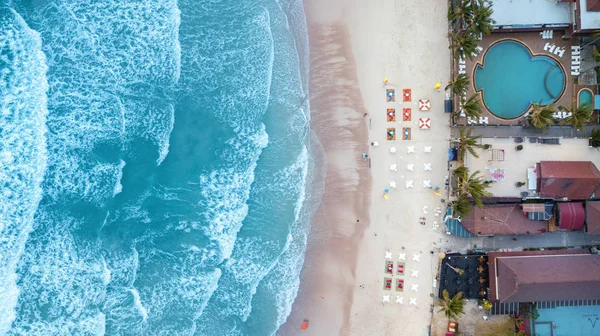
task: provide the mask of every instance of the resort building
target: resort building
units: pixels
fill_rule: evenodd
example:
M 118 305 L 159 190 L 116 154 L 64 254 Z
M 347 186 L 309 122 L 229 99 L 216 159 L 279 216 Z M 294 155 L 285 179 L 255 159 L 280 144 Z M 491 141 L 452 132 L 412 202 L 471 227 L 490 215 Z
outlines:
M 590 235 L 600 235 L 600 201 L 586 201 L 586 227 L 585 232 Z
M 588 161 L 542 161 L 536 164 L 537 184 L 536 190 L 540 198 L 546 198 L 570 200 L 583 200 L 588 199 L 593 196 L 600 185 L 600 172 L 592 162 Z
M 463 218 L 461 222 L 462 226 L 469 232 L 474 235 L 481 236 L 506 235 L 541 234 L 549 231 L 549 220 L 552 216 L 553 204 L 548 204 L 507 204 L 487 205 L 482 208 L 474 207 L 470 216 Z
M 600 0 L 556 0 L 552 1 L 544 0 L 511 1 L 507 0 L 492 0 L 494 13 L 491 18 L 496 21 L 494 26 L 497 31 L 515 31 L 564 30 L 567 35 L 578 35 L 589 34 L 600 28 Z
M 587 250 L 551 250 L 547 251 L 497 252 L 488 254 L 490 291 L 489 296 L 491 302 L 533 302 L 558 301 L 600 300 L 600 255 L 591 253 Z

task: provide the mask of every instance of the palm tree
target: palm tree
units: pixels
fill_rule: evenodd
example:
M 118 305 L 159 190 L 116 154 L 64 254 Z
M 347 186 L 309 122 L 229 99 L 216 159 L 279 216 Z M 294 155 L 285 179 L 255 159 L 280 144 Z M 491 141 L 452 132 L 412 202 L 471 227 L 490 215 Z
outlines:
M 451 44 L 449 48 L 453 50 L 453 54 L 456 59 L 462 59 L 466 58 L 472 60 L 473 58 L 478 52 L 477 48 L 478 46 L 476 37 L 474 33 L 470 31 L 464 31 L 459 33 L 451 33 Z
M 458 275 L 462 275 L 464 274 L 464 270 L 463 270 L 459 268 L 454 267 L 448 264 L 446 264 L 449 268 L 455 271 Z
M 600 129 L 593 129 L 591 132 L 590 145 L 595 148 L 599 150 L 600 150 Z
M 539 104 L 533 104 L 533 109 L 527 118 L 529 122 L 529 124 L 539 131 L 545 130 L 550 125 L 554 123 L 554 113 L 555 113 L 553 104 L 548 105 L 544 106 Z
M 452 22 L 452 23 L 457 22 L 461 22 L 468 21 L 471 16 L 472 16 L 473 12 L 472 1 L 470 0 L 460 0 L 456 1 L 452 1 L 448 7 L 448 20 Z
M 462 296 L 463 292 L 459 292 L 451 298 L 450 297 L 447 289 L 444 289 L 442 293 L 442 300 L 438 300 L 438 306 L 440 306 L 440 312 L 444 312 L 444 315 L 449 319 L 455 319 L 459 316 L 464 314 L 464 307 L 466 303 L 465 299 Z
M 460 97 L 461 97 L 466 94 L 467 90 L 467 88 L 470 82 L 469 79 L 466 74 L 462 73 L 464 74 L 459 74 L 454 80 L 449 82 L 447 86 L 446 85 L 445 90 L 451 89 L 452 93 Z
M 468 168 L 463 166 L 454 170 L 454 173 L 457 179 L 457 187 L 453 192 L 459 196 L 466 196 L 471 198 L 478 207 L 483 207 L 483 199 L 492 197 L 493 195 L 489 191 L 485 190 L 491 186 L 487 183 L 484 183 L 481 177 L 479 176 L 480 172 L 476 171 L 470 175 Z
M 593 110 L 590 103 L 585 102 L 576 107 L 572 105 L 571 111 L 563 106 L 560 106 L 559 108 L 571 113 L 571 116 L 567 118 L 563 121 L 563 124 L 571 124 L 577 131 L 581 131 L 583 129 L 583 125 L 587 122 L 591 120 L 593 112 Z
M 453 217 L 456 218 L 463 218 L 468 217 L 471 213 L 473 206 L 471 202 L 469 201 L 467 196 L 459 196 L 452 204 L 453 213 Z
M 481 135 L 472 136 L 471 133 L 473 131 L 473 127 L 467 128 L 463 127 L 459 129 L 459 137 L 453 141 L 456 145 L 458 157 L 459 161 L 464 162 L 464 158 L 467 151 L 476 158 L 479 157 L 475 149 L 484 147 L 479 143 L 479 139 L 483 136 Z
M 477 93 L 475 93 L 472 95 L 467 99 L 461 102 L 462 107 L 462 111 L 463 111 L 466 117 L 475 118 L 475 119 L 480 117 L 481 115 L 481 111 L 482 105 L 481 101 L 478 97 Z
M 490 35 L 493 30 L 493 25 L 495 22 L 491 17 L 493 13 L 492 5 L 490 1 L 486 0 L 474 0 L 471 9 L 472 13 L 466 23 L 468 25 L 468 29 L 476 34 Z

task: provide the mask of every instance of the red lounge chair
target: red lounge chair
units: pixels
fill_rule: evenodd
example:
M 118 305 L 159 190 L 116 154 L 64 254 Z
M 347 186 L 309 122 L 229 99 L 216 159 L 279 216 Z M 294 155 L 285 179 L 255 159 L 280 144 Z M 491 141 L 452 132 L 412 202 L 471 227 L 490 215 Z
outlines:
M 309 322 L 306 318 L 302 323 L 301 325 L 301 329 L 304 330 L 306 330 L 308 327 Z

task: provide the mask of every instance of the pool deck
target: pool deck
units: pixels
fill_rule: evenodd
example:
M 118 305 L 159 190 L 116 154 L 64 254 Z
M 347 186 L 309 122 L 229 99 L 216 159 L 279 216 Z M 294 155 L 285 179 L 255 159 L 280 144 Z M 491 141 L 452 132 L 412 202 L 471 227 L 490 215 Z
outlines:
M 476 64 L 483 62 L 483 58 L 490 45 L 499 40 L 509 39 L 516 40 L 526 45 L 534 55 L 543 55 L 551 57 L 561 64 L 565 72 L 566 86 L 563 94 L 556 103 L 556 105 L 564 105 L 570 107 L 572 102 L 576 102 L 576 95 L 580 88 L 586 87 L 583 86 L 575 88 L 574 78 L 571 74 L 571 45 L 578 45 L 578 39 L 566 40 L 561 39 L 563 32 L 559 30 L 554 32 L 552 39 L 542 39 L 541 35 L 537 32 L 507 33 L 495 33 L 484 37 L 478 44 L 484 49 L 471 61 L 466 59 L 466 72 L 470 79 L 470 83 L 467 93 L 467 97 L 471 96 L 475 92 L 474 83 L 474 72 Z M 505 119 L 499 118 L 488 111 L 482 103 L 482 117 L 488 117 L 488 125 L 522 125 L 523 116 L 513 119 Z M 545 43 L 549 43 L 565 49 L 564 54 L 560 57 L 544 50 Z M 462 117 L 456 120 L 456 125 L 467 125 L 466 118 Z M 455 74 L 458 74 L 458 64 L 456 64 Z M 459 106 L 455 106 L 456 111 Z M 597 92 L 592 90 L 594 94 Z M 479 95 L 481 99 L 481 93 Z

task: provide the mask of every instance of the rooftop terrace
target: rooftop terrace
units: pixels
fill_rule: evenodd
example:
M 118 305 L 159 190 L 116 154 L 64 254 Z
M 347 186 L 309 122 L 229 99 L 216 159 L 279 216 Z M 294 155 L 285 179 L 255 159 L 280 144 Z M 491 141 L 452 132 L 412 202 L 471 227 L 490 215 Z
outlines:
M 528 168 L 534 168 L 536 163 L 549 160 L 562 161 L 591 161 L 600 168 L 600 154 L 596 149 L 588 147 L 588 139 L 561 138 L 559 145 L 531 143 L 529 139 L 538 140 L 534 138 L 523 138 L 523 143 L 516 143 L 514 138 L 481 138 L 481 144 L 488 144 L 492 147 L 487 150 L 479 150 L 479 159 L 467 153 L 465 159 L 465 164 L 472 172 L 479 170 L 484 178 L 497 181 L 490 184 L 489 190 L 495 197 L 504 197 L 519 196 L 521 192 L 529 192 L 531 196 L 536 186 L 535 176 L 528 180 Z M 526 182 L 524 186 L 516 188 L 516 182 Z M 523 150 L 517 152 L 516 145 L 523 145 Z

